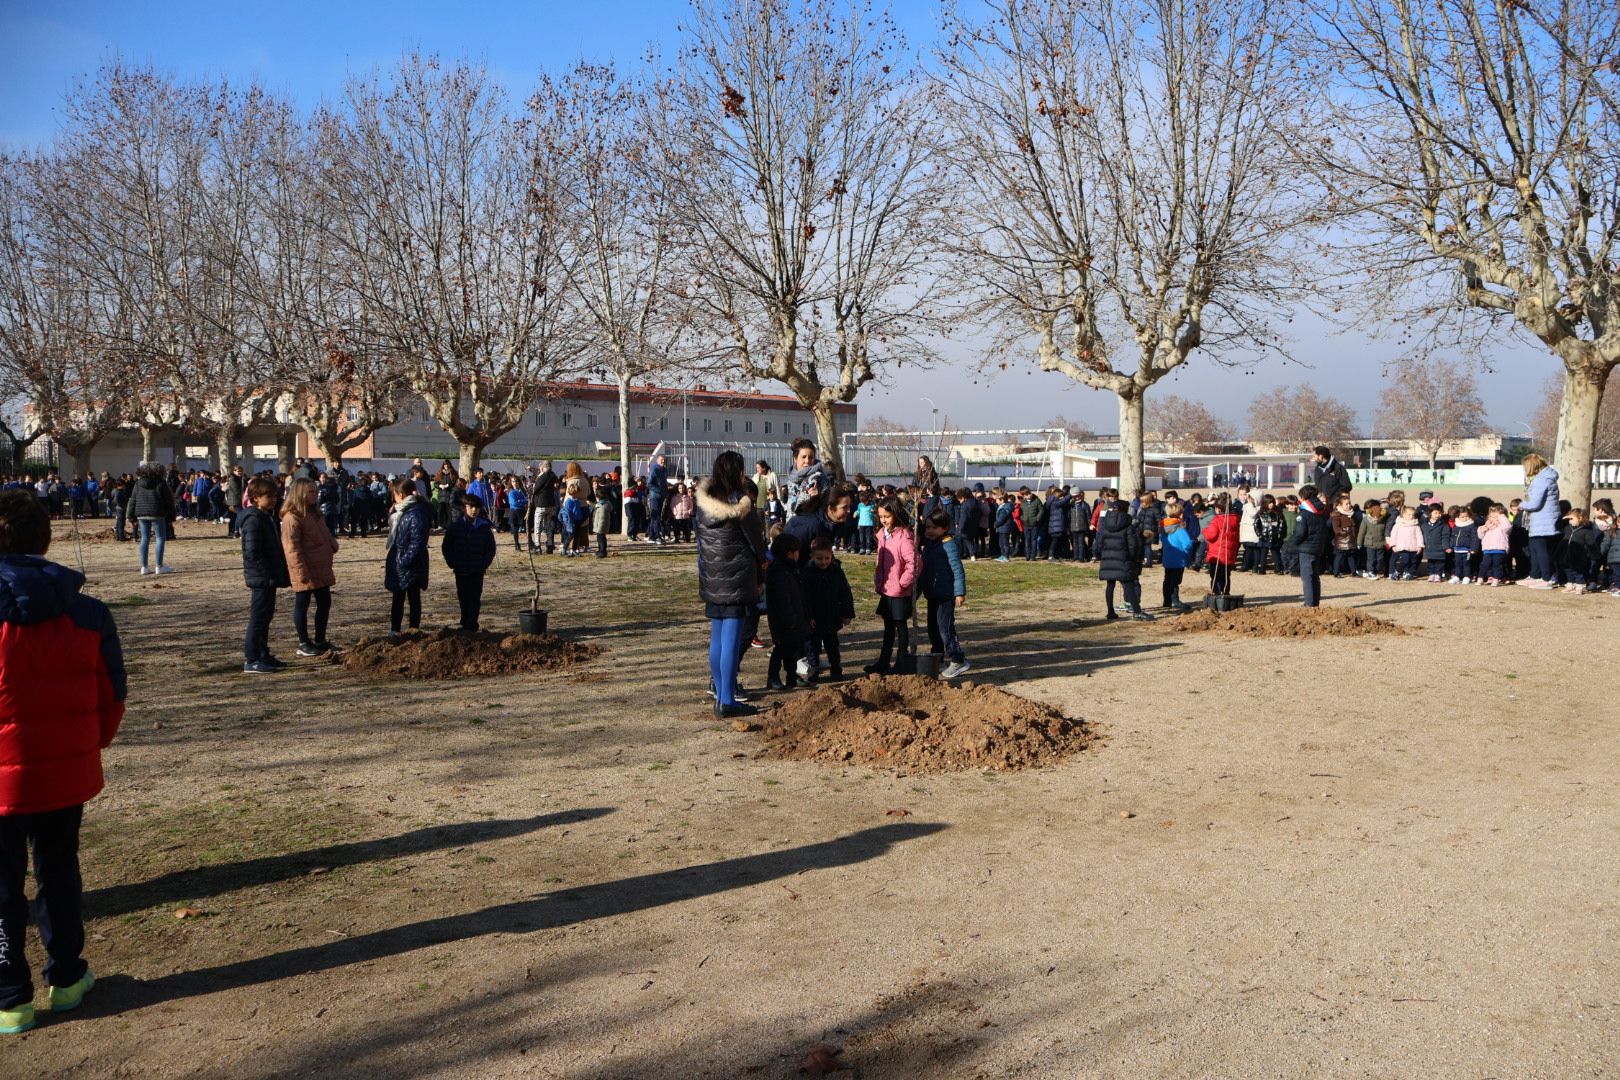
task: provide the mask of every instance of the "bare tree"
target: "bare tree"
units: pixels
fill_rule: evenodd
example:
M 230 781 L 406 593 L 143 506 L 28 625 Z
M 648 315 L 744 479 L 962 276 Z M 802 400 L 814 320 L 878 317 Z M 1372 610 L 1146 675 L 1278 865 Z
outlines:
M 1567 494 L 1580 505 L 1588 501 L 1594 438 L 1605 383 L 1620 358 L 1620 315 L 1616 315 L 1616 243 L 1620 238 L 1620 67 L 1620 6 L 1576 0 L 1439 0 L 1421 5 L 1405 0 L 1324 0 L 1327 59 L 1344 74 L 1332 136 L 1307 143 L 1331 191 L 1335 210 L 1354 216 L 1365 242 L 1356 261 L 1371 271 L 1381 297 L 1411 283 L 1445 279 L 1452 285 L 1451 304 L 1528 333 L 1556 355 L 1566 368 L 1555 457 Z M 1449 305 L 1430 300 L 1425 315 Z
M 1305 452 L 1317 445 L 1324 444 L 1340 450 L 1357 442 L 1356 409 L 1342 400 L 1321 394 L 1309 385 L 1300 384 L 1290 387 L 1281 387 L 1255 396 L 1251 401 L 1248 413 L 1248 440 L 1253 443 L 1281 447 L 1287 452 Z
M 1438 455 L 1445 444 L 1459 439 L 1476 437 L 1484 430 L 1486 411 L 1478 393 L 1477 379 L 1471 366 L 1427 357 L 1397 364 L 1388 375 L 1388 384 L 1381 395 L 1376 427 L 1390 437 L 1406 438 L 1426 456 L 1431 470 L 1435 470 Z
M 404 59 L 387 87 L 371 79 L 351 81 L 346 97 L 347 116 L 320 115 L 327 188 L 340 207 L 333 217 L 376 348 L 404 361 L 411 386 L 460 446 L 460 469 L 470 475 L 488 444 L 519 425 L 547 383 L 574 369 L 586 348 L 585 321 L 568 283 L 578 247 L 564 168 L 568 155 L 550 149 L 531 118 L 506 115 L 504 96 L 480 67 L 412 55 Z
M 1547 382 L 1542 399 L 1530 421 L 1532 441 L 1536 447 L 1546 453 L 1550 453 L 1556 444 L 1563 397 L 1563 379 L 1555 377 Z M 1594 459 L 1620 459 L 1620 394 L 1606 394 L 1600 409 L 1593 451 Z
M 1095 438 L 1096 434 L 1085 421 L 1072 420 L 1060 414 L 1050 419 L 1045 423 L 1044 427 L 1062 430 L 1071 440 L 1080 441 L 1088 441 Z
M 595 332 L 584 362 L 611 371 L 618 389 L 618 435 L 621 476 L 631 476 L 631 383 L 677 372 L 685 379 L 697 374 L 712 354 L 695 331 L 692 308 L 677 260 L 671 186 L 679 179 L 654 166 L 646 110 L 650 105 L 642 89 L 610 66 L 580 64 L 557 80 L 543 77 L 530 105 L 547 152 L 564 156 L 582 239 L 579 258 L 571 264 L 572 284 Z M 625 514 L 621 525 L 627 536 L 634 523 Z
M 1231 427 L 1201 403 L 1176 395 L 1166 395 L 1152 399 L 1146 406 L 1146 438 L 1165 444 L 1173 453 L 1217 453 L 1233 436 Z
M 1118 395 L 1122 491 L 1132 495 L 1144 487 L 1143 425 L 1145 392 L 1199 349 L 1230 362 L 1278 344 L 1268 325 L 1292 304 L 1288 235 L 1301 221 L 1297 177 L 1276 146 L 1298 132 L 1302 74 L 1292 50 L 1292 6 L 1259 0 L 992 0 L 985 21 L 948 20 L 954 49 L 942 59 L 959 184 L 960 253 L 983 299 L 978 308 L 1006 328 L 1005 348 L 1033 350 L 1040 368 Z
M 927 112 L 894 23 L 861 0 L 694 0 L 687 38 L 657 107 L 649 115 L 661 167 L 666 170 L 700 312 L 725 337 L 729 359 L 743 379 L 783 383 L 814 417 L 819 448 L 829 465 L 841 472 L 833 405 L 849 401 L 886 366 L 930 361 L 930 302 L 936 290 L 932 269 L 941 207 L 931 163 Z

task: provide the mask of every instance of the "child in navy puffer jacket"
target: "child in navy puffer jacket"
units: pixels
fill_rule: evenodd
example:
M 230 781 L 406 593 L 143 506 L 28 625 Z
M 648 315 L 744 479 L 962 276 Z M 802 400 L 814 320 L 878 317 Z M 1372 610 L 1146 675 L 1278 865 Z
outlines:
M 482 500 L 469 492 L 461 497 L 462 514 L 450 522 L 446 529 L 441 546 L 442 555 L 455 577 L 462 629 L 473 632 L 479 629 L 482 590 L 485 575 L 496 554 L 496 544 L 493 525 L 485 515 Z

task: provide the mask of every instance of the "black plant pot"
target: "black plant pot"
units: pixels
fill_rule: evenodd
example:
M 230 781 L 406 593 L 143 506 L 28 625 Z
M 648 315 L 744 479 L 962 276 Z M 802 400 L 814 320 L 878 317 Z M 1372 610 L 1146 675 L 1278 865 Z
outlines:
M 1244 606 L 1244 595 L 1225 595 L 1209 594 L 1204 597 L 1204 605 L 1207 609 L 1224 612 L 1234 610 Z
M 532 610 L 523 610 L 518 613 L 519 619 L 520 632 L 525 634 L 542 635 L 546 633 L 548 613 L 546 609 L 536 609 Z

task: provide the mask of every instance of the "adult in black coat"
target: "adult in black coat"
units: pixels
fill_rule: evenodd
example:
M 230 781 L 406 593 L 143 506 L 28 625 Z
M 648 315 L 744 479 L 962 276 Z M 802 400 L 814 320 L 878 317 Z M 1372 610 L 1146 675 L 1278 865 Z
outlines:
M 1330 448 L 1324 445 L 1314 447 L 1314 456 L 1316 463 L 1313 473 L 1314 485 L 1320 495 L 1321 502 L 1330 509 L 1336 505 L 1340 495 L 1351 492 L 1352 485 L 1345 466 L 1335 458 Z
M 712 626 L 709 659 L 717 715 L 729 717 L 753 714 L 756 710 L 735 700 L 736 680 L 744 644 L 743 635 L 750 615 L 755 612 L 762 588 L 766 551 L 761 515 L 756 511 L 752 484 L 744 477 L 742 456 L 731 450 L 717 456 L 712 475 L 697 487 L 694 514 L 697 544 L 699 591 Z

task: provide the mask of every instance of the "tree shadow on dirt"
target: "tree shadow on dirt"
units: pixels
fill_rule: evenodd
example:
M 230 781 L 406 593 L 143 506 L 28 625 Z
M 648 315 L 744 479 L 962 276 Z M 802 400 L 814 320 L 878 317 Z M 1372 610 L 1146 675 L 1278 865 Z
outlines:
M 970 679 L 995 674 L 1017 678 L 1034 678 L 1084 676 L 1106 668 L 1127 664 L 1142 654 L 1185 646 L 1182 642 L 1166 640 L 1133 641 L 1129 640 L 1099 641 L 1073 637 L 1029 638 L 1019 636 L 1001 638 L 997 644 L 974 649 L 972 641 L 965 642 L 972 664 Z
M 87 892 L 84 897 L 85 915 L 93 918 L 119 915 L 173 902 L 216 896 L 242 889 L 300 877 L 318 869 L 329 870 L 386 859 L 518 836 L 549 827 L 585 822 L 612 813 L 614 809 L 599 807 L 552 813 L 521 819 L 483 820 L 418 829 L 392 837 L 333 845 L 276 856 L 170 872 L 148 881 L 108 887 Z
M 1351 606 L 1362 608 L 1430 601 L 1440 599 L 1444 599 L 1454 594 L 1444 593 L 1428 593 L 1407 596 L 1390 598 L 1373 601 Z
M 747 887 L 809 871 L 849 865 L 880 857 L 896 844 L 945 830 L 946 824 L 909 822 L 883 825 L 828 841 L 542 894 L 534 898 L 443 917 L 147 981 L 114 974 L 98 981 L 96 997 L 86 1001 L 88 1015 L 110 1015 L 167 1001 L 258 985 L 296 975 L 338 968 L 497 933 L 514 934 L 575 925 Z

